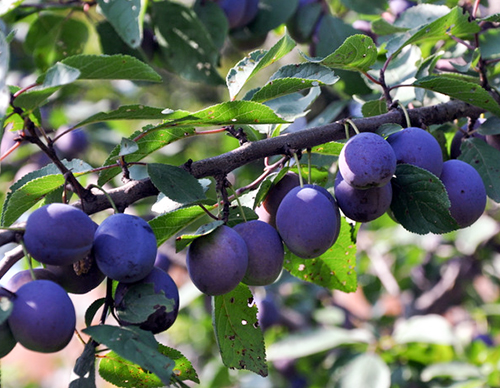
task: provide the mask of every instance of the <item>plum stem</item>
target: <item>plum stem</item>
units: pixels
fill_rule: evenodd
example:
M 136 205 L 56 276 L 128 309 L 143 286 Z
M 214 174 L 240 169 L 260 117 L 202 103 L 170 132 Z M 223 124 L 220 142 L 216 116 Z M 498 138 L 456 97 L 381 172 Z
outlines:
M 236 190 L 234 189 L 232 185 L 229 186 L 233 192 L 234 199 L 235 199 L 238 204 L 238 206 L 241 212 L 242 216 L 242 217 L 244 220 L 244 222 L 248 222 L 247 218 L 246 218 L 244 210 L 242 205 L 239 199 L 239 197 Z
M 309 148 L 307 149 L 308 163 L 308 184 L 311 184 L 312 182 L 312 155 L 311 148 Z
M 294 158 L 297 166 L 299 179 L 300 185 L 300 187 L 303 187 L 304 185 L 303 179 L 300 166 L 300 162 L 297 153 L 293 153 Z
M 360 132 L 356 125 L 351 119 L 347 118 L 345 121 L 347 135 L 348 133 L 348 128 L 347 124 L 351 125 L 354 130 L 356 134 L 359 134 Z
M 397 102 L 404 114 L 407 125 L 407 127 L 411 127 L 411 120 L 410 120 L 408 112 L 406 108 L 401 102 L 397 101 Z
M 116 214 L 120 213 L 117 208 L 116 205 L 110 195 L 100 186 L 95 184 L 91 184 L 90 186 L 89 184 L 89 188 L 96 188 L 103 192 L 106 197 L 110 203 L 113 209 L 114 209 L 114 213 Z

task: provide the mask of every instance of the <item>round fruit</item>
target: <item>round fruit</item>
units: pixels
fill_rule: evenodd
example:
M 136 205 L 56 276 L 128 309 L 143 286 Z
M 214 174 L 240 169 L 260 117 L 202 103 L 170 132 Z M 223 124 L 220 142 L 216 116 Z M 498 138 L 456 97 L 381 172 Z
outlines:
M 94 244 L 94 256 L 100 270 L 107 276 L 114 280 L 122 282 L 135 282 L 140 280 L 147 276 L 154 266 L 157 250 L 157 245 L 156 238 L 152 229 L 146 221 L 139 217 L 127 214 L 119 213 L 107 218 L 100 224 L 95 233 Z
M 463 141 L 467 134 L 467 137 L 478 138 L 483 140 L 486 141 L 487 137 L 476 132 L 471 133 L 473 134 L 468 134 L 462 130 L 458 130 L 455 134 L 451 142 L 450 147 L 450 159 L 454 159 L 458 158 L 461 154 L 461 146 Z
M 177 318 L 179 307 L 179 294 L 177 286 L 171 277 L 162 269 L 155 267 L 145 278 L 135 283 L 118 283 L 115 294 L 115 304 L 118 311 L 125 311 L 127 307 L 124 297 L 128 290 L 135 285 L 152 283 L 156 294 L 164 293 L 166 298 L 173 300 L 173 307 L 172 311 L 166 312 L 166 308 L 162 306 L 154 312 L 150 314 L 145 322 L 136 325 L 142 329 L 149 331 L 155 334 L 162 332 L 170 328 Z M 130 325 L 130 323 L 120 318 L 120 315 L 118 315 L 120 325 Z
M 229 23 L 230 29 L 236 28 L 241 26 L 241 24 L 245 17 L 245 13 L 247 0 L 218 0 L 216 1 L 224 12 Z
M 155 260 L 154 266 L 159 268 L 166 272 L 169 270 L 171 263 L 170 259 L 167 255 L 162 252 L 158 251 Z
M 55 266 L 47 265 L 46 269 L 55 275 L 55 281 L 59 284 L 69 293 L 80 294 L 84 294 L 94 289 L 101 284 L 105 277 L 98 267 L 93 255 L 90 256 L 73 264 L 64 266 Z
M 5 288 L 10 291 L 15 293 L 19 288 L 25 284 L 34 280 L 50 280 L 57 283 L 56 276 L 50 271 L 44 268 L 35 268 L 31 271 L 28 269 L 19 271 L 10 278 L 6 284 Z
M 335 181 L 335 197 L 340 208 L 345 216 L 357 222 L 368 222 L 374 220 L 382 215 L 389 209 L 392 199 L 392 185 L 389 183 L 383 186 L 362 190 L 354 188 L 345 182 L 340 172 L 338 172 Z
M 338 164 L 341 173 L 347 183 L 356 188 L 361 189 L 384 186 L 390 181 L 394 174 L 396 169 L 396 156 L 392 148 L 383 137 L 373 133 L 365 132 L 356 135 L 349 139 L 340 152 Z
M 478 172 L 469 164 L 460 160 L 452 159 L 443 163 L 443 170 L 440 178 L 446 188 L 451 205 L 450 212 L 452 216 L 462 228 L 472 225 L 483 213 L 486 205 L 487 197 L 486 190 L 482 179 Z
M 236 27 L 244 27 L 250 23 L 257 15 L 259 8 L 259 0 L 246 0 L 245 3 L 245 7 L 242 19 L 241 18 L 239 25 Z
M 89 142 L 87 133 L 83 130 L 79 129 L 64 133 L 68 128 L 63 128 L 56 133 L 56 135 L 64 134 L 54 143 L 57 152 L 59 153 L 62 158 L 66 158 L 71 159 L 77 156 L 85 151 L 89 147 Z
M 496 135 L 486 135 L 485 138 L 486 142 L 493 147 L 498 150 L 500 150 L 500 135 L 498 134 L 494 134 Z
M 404 163 L 413 165 L 427 170 L 439 177 L 442 171 L 443 159 L 442 151 L 438 142 L 429 132 L 417 127 L 409 127 L 392 134 L 387 138 L 387 142 L 391 145 L 396 155 L 397 163 Z
M 260 220 L 268 223 L 274 227 L 276 226 L 276 212 L 281 202 L 287 193 L 292 189 L 300 185 L 300 180 L 298 175 L 293 172 L 287 172 L 277 183 L 272 185 L 267 194 L 263 202 L 255 210 Z
M 8 322 L 15 339 L 23 346 L 30 350 L 46 353 L 56 352 L 64 348 L 70 341 L 74 333 L 76 321 L 76 316 L 73 304 L 65 290 L 57 284 L 48 280 L 35 280 L 25 284 L 16 292 L 16 296 L 13 300 L 13 308 L 9 317 Z
M 27 250 L 33 258 L 42 263 L 54 265 L 66 265 L 71 264 L 86 257 L 91 251 L 94 239 L 95 223 L 91 220 L 89 216 L 82 211 L 70 205 L 59 203 L 53 203 L 41 207 L 33 212 L 28 218 L 24 235 L 24 241 Z
M 277 229 L 285 244 L 292 253 L 302 258 L 311 258 L 318 257 L 329 249 L 334 243 L 339 233 L 340 225 L 337 214 L 338 210 L 324 193 L 313 187 L 296 187 L 287 194 L 279 206 L 276 217 Z
M 222 225 L 214 231 L 206 235 L 201 236 L 194 240 L 189 246 L 186 259 L 188 271 L 191 279 L 197 288 L 204 293 L 211 296 L 224 294 L 234 289 L 244 279 L 248 264 L 248 250 L 245 242 L 241 236 L 233 229 L 225 225 Z
M 284 256 L 284 250 L 281 238 L 275 228 L 265 222 L 258 220 L 252 220 L 247 222 L 238 224 L 233 228 L 243 239 L 247 245 L 248 253 L 248 266 L 243 281 L 244 284 L 256 286 L 268 285 L 274 282 L 280 274 L 283 266 Z

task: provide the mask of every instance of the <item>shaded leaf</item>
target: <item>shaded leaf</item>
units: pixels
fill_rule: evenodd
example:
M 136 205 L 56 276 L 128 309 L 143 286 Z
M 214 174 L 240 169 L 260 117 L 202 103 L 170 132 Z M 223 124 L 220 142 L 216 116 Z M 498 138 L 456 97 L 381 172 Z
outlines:
M 313 283 L 331 290 L 336 289 L 346 292 L 354 292 L 357 287 L 357 277 L 355 269 L 356 263 L 356 252 L 355 237 L 359 224 L 353 228 L 342 216 L 340 233 L 338 238 L 334 245 L 325 253 L 318 258 L 310 259 L 303 259 L 294 255 L 287 250 L 284 263 L 284 268 L 297 278 Z
M 264 377 L 268 374 L 265 351 L 263 333 L 258 325 L 257 316 L 257 309 L 253 301 L 253 297 L 247 285 L 240 284 L 232 291 L 226 294 L 213 297 L 213 323 L 218 345 L 223 362 L 228 368 L 245 369 L 252 371 Z
M 341 378 L 339 387 L 342 388 L 360 387 L 381 388 L 389 388 L 391 385 L 391 370 L 381 357 L 374 353 L 366 353 L 357 356 L 356 358 L 347 364 Z
M 6 84 L 7 74 L 9 68 L 9 64 L 10 56 L 9 47 L 4 34 L 0 30 L 0 123 L 7 110 L 9 106 L 10 100 L 10 95 L 9 90 Z M 1 130 L 0 135 L 2 135 Z
M 140 0 L 130 0 L 126 1 L 116 0 L 96 0 L 102 12 L 106 18 L 114 28 L 120 37 L 132 48 L 137 48 L 140 46 L 142 38 L 142 19 L 141 14 L 143 11 L 143 2 Z

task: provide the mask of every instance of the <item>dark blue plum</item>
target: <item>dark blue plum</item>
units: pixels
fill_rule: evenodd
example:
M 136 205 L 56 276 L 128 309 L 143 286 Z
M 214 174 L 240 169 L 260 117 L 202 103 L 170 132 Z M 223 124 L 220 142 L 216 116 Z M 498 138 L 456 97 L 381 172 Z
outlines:
M 45 353 L 56 352 L 63 349 L 69 343 L 73 336 L 76 322 L 76 316 L 73 304 L 67 293 L 60 285 L 48 280 L 35 280 L 25 284 L 19 288 L 13 301 L 13 308 L 8 320 L 9 325 L 14 337 L 21 345 L 30 350 Z
M 60 203 L 53 203 L 41 207 L 33 212 L 28 218 L 24 235 L 24 241 L 27 250 L 33 258 L 42 263 L 53 265 L 68 265 L 87 257 L 90 253 L 92 248 L 94 239 L 95 223 L 91 220 L 89 216 L 82 211 L 72 206 Z
M 196 287 L 202 292 L 211 296 L 224 294 L 233 290 L 244 279 L 248 264 L 248 249 L 244 240 L 235 230 L 225 225 L 222 225 L 214 231 L 206 235 L 201 236 L 196 239 L 189 245 L 186 258 L 188 271 L 191 279 Z
M 128 290 L 133 286 L 139 284 L 153 284 L 155 294 L 164 293 L 166 298 L 173 299 L 174 305 L 172 311 L 167 312 L 164 306 L 152 313 L 145 322 L 136 325 L 142 329 L 149 331 L 155 334 L 165 331 L 173 325 L 177 317 L 179 309 L 179 294 L 177 286 L 169 274 L 159 268 L 155 267 L 145 278 L 138 282 L 134 283 L 119 283 L 116 289 L 115 296 L 115 305 L 118 310 L 124 311 L 127 307 L 124 298 Z M 118 317 L 120 324 L 125 326 L 132 324 Z
M 56 140 L 54 144 L 57 152 L 61 158 L 72 159 L 78 156 L 87 150 L 89 145 L 88 135 L 85 131 L 81 129 L 73 130 L 69 132 L 63 133 L 66 131 L 66 127 L 55 134 L 57 135 L 64 134 Z
M 345 182 L 340 172 L 338 172 L 335 181 L 335 197 L 340 208 L 345 216 L 357 222 L 368 222 L 374 220 L 382 215 L 389 209 L 392 199 L 392 185 L 389 183 L 384 186 L 371 188 L 364 190 L 356 189 Z
M 157 242 L 153 231 L 149 224 L 141 218 L 133 215 L 120 213 L 112 215 L 107 218 L 100 224 L 95 233 L 93 253 L 99 269 L 107 276 L 114 280 L 122 282 L 136 282 L 146 277 L 154 267 L 157 251 Z
M 171 263 L 170 259 L 165 253 L 158 251 L 155 260 L 154 266 L 159 268 L 165 271 L 166 273 L 169 270 Z
M 242 237 L 246 244 L 248 251 L 248 266 L 242 282 L 248 285 L 259 286 L 272 284 L 278 277 L 282 270 L 284 258 L 284 250 L 281 238 L 275 228 L 265 222 L 258 220 L 252 220 L 247 222 L 236 225 L 233 229 Z
M 230 29 L 237 28 L 242 26 L 241 24 L 245 17 L 245 13 L 247 0 L 218 0 L 216 1 L 224 12 L 228 21 Z
M 338 210 L 324 193 L 312 187 L 296 187 L 285 196 L 280 205 L 276 217 L 276 222 L 278 231 L 285 244 L 292 253 L 302 258 L 315 258 L 326 252 L 334 243 L 339 233 L 340 224 L 338 222 Z
M 258 13 L 259 7 L 259 0 L 245 0 L 245 9 L 242 17 L 237 27 L 242 28 L 240 27 L 244 27 L 254 20 Z
M 469 164 L 460 160 L 452 159 L 443 163 L 443 168 L 440 178 L 446 188 L 451 205 L 450 212 L 453 218 L 457 221 L 458 225 L 462 228 L 472 225 L 484 212 L 487 200 L 486 190 L 482 179 L 478 172 Z
M 443 157 L 441 148 L 437 140 L 429 132 L 417 127 L 409 127 L 392 134 L 387 138 L 387 142 L 391 145 L 396 155 L 397 163 L 404 163 L 413 165 L 427 170 L 439 177 L 441 173 L 443 164 Z
M 34 280 L 50 280 L 57 283 L 57 277 L 51 272 L 47 269 L 43 268 L 34 268 L 33 271 L 28 270 L 22 270 L 13 275 L 8 281 L 5 286 L 5 288 L 12 292 L 16 292 L 19 288 L 25 284 Z
M 486 141 L 487 137 L 476 132 L 471 133 L 473 134 L 468 134 L 464 131 L 460 130 L 455 133 L 455 134 L 451 142 L 450 147 L 450 158 L 453 159 L 457 159 L 461 154 L 461 147 L 463 140 L 469 137 L 481 139 L 481 140 Z
M 392 148 L 383 137 L 373 133 L 365 132 L 356 135 L 349 139 L 342 149 L 339 156 L 338 167 L 345 181 L 352 186 L 359 189 L 365 189 L 383 186 L 389 183 L 395 172 L 396 168 L 396 156 Z

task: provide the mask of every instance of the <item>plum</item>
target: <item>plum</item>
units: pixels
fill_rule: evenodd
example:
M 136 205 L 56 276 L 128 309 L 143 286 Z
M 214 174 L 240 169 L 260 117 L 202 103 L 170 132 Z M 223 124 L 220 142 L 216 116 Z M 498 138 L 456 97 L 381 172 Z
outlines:
M 155 260 L 154 266 L 159 268 L 165 271 L 166 273 L 169 270 L 171 263 L 170 259 L 165 253 L 158 251 Z
M 472 134 L 468 134 L 465 132 L 460 130 L 455 133 L 455 134 L 451 142 L 450 147 L 450 158 L 454 159 L 458 158 L 461 154 L 461 145 L 463 141 L 466 137 L 478 138 L 484 141 L 486 141 L 487 137 L 476 132 L 470 133 Z
M 451 205 L 449 210 L 453 218 L 457 221 L 458 225 L 462 228 L 472 225 L 483 213 L 487 202 L 487 196 L 485 186 L 479 173 L 472 166 L 467 163 L 457 159 L 452 159 L 443 163 L 443 168 L 440 178 L 447 191 Z
M 345 216 L 357 222 L 368 222 L 374 220 L 382 215 L 389 209 L 392 199 L 392 185 L 389 183 L 380 187 L 376 187 L 364 190 L 356 189 L 345 182 L 340 172 L 338 172 L 335 181 L 335 197 L 341 210 Z
M 401 13 L 405 11 L 409 8 L 414 6 L 417 4 L 413 1 L 405 0 L 389 0 L 389 8 L 391 12 L 394 16 L 399 17 Z
M 441 148 L 437 140 L 428 132 L 418 127 L 407 127 L 400 131 L 392 134 L 388 136 L 387 141 L 392 147 L 396 155 L 397 163 L 404 163 L 413 165 L 427 170 L 439 177 L 442 171 L 443 157 Z
M 278 231 L 284 243 L 293 254 L 302 258 L 314 258 L 319 256 L 328 250 L 334 243 L 339 233 L 340 223 L 338 223 L 337 209 L 324 193 L 313 187 L 297 187 L 288 192 L 277 210 L 276 221 Z
M 57 265 L 68 265 L 85 258 L 91 251 L 94 239 L 95 224 L 88 215 L 81 210 L 69 205 L 60 203 L 53 203 L 43 206 L 31 213 L 27 220 L 24 236 L 24 242 L 27 250 L 34 259 L 44 264 Z
M 105 277 L 105 276 L 98 267 L 94 257 L 92 254 L 90 256 L 75 263 L 64 266 L 57 266 L 47 265 L 46 269 L 54 275 L 55 281 L 59 284 L 69 293 L 80 294 L 84 294 L 94 289 L 101 284 Z
M 280 274 L 283 266 L 284 256 L 284 250 L 281 238 L 275 228 L 264 222 L 257 219 L 235 225 L 233 229 L 243 238 L 247 246 L 248 252 L 248 266 L 243 281 L 244 284 L 256 286 L 268 285 L 274 282 Z
M 13 308 L 8 320 L 9 325 L 14 337 L 21 345 L 30 350 L 45 353 L 57 352 L 65 347 L 73 337 L 76 323 L 76 316 L 73 304 L 65 290 L 59 285 L 49 280 L 35 280 L 25 284 L 19 288 L 13 301 Z
M 170 328 L 177 318 L 179 307 L 179 294 L 177 286 L 168 273 L 156 266 L 145 278 L 135 283 L 118 283 L 115 294 L 115 305 L 118 311 L 125 311 L 127 307 L 124 297 L 128 290 L 135 285 L 142 284 L 152 283 L 156 294 L 164 293 L 166 298 L 173 299 L 174 304 L 172 311 L 166 313 L 164 305 L 150 315 L 145 322 L 136 325 L 142 329 L 149 331 L 155 334 L 162 332 Z M 122 319 L 118 314 L 119 323 L 124 326 L 132 324 Z
M 237 27 L 241 28 L 246 26 L 255 19 L 258 13 L 259 7 L 259 0 L 246 0 L 245 3 L 245 7 L 243 15 Z
M 17 343 L 17 342 L 13 335 L 7 320 L 0 324 L 0 359 L 10 353 L 13 349 Z
M 287 172 L 278 182 L 272 185 L 262 203 L 255 210 L 260 220 L 268 223 L 274 227 L 276 226 L 276 213 L 280 203 L 288 192 L 292 189 L 300 185 L 300 180 L 298 175 L 293 172 Z
M 84 130 L 80 129 L 69 131 L 71 132 L 64 133 L 68 128 L 62 128 L 56 132 L 56 136 L 63 134 L 62 136 L 58 138 L 54 144 L 57 152 L 60 157 L 63 158 L 71 159 L 81 154 L 86 151 L 89 145 L 88 135 Z
M 229 24 L 229 28 L 232 29 L 237 28 L 242 26 L 241 22 L 242 23 L 245 18 L 246 4 L 248 0 L 216 0 L 217 4 L 221 7 L 225 14 Z
M 248 249 L 246 244 L 242 237 L 233 229 L 225 225 L 222 225 L 210 233 L 197 238 L 189 245 L 186 258 L 188 271 L 191 279 L 197 288 L 202 292 L 210 296 L 221 295 L 227 293 L 234 289 L 243 279 L 246 273 L 248 262 Z
M 349 139 L 342 149 L 339 156 L 338 165 L 340 171 L 345 181 L 352 186 L 358 189 L 367 189 L 373 187 L 378 187 L 386 185 L 394 175 L 396 168 L 396 156 L 392 148 L 384 138 L 374 133 L 364 132 L 356 135 Z
M 140 217 L 128 214 L 118 213 L 110 216 L 101 223 L 95 232 L 93 253 L 99 269 L 107 276 L 112 279 L 122 282 L 136 282 L 146 277 L 153 268 L 157 252 L 157 243 L 156 238 L 152 229 L 148 223 Z
M 500 150 L 500 136 L 499 134 L 495 134 L 493 135 L 486 135 L 485 138 L 486 142 L 493 147 L 498 150 Z
M 50 280 L 57 283 L 57 277 L 51 272 L 47 269 L 43 268 L 34 268 L 33 271 L 28 270 L 22 270 L 18 272 L 11 277 L 6 284 L 5 288 L 10 291 L 15 293 L 21 286 L 25 284 L 34 280 Z

